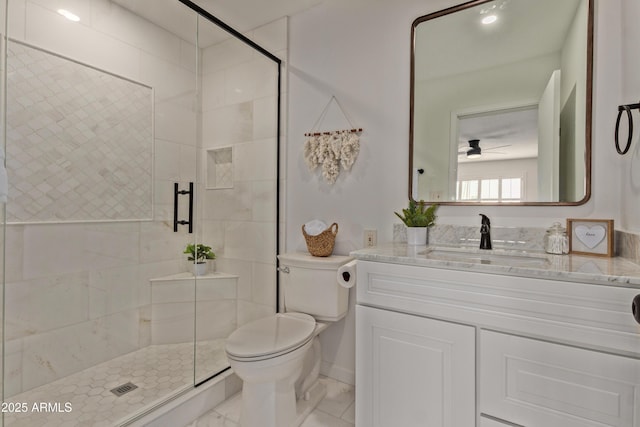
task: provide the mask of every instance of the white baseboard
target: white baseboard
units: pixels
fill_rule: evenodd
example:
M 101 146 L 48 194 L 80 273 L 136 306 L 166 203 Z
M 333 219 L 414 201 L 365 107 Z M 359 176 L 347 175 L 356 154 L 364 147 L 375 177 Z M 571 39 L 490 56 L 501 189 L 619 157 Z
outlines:
M 355 372 L 336 365 L 330 363 L 323 360 L 321 364 L 320 373 L 325 376 L 329 377 L 344 383 L 351 385 L 355 385 Z

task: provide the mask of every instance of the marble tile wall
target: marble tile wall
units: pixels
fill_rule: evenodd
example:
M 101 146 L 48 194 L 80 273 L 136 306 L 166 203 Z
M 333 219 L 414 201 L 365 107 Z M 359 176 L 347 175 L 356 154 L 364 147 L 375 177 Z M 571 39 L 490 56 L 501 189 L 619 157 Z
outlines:
M 224 273 L 214 273 L 199 277 L 195 282 L 195 287 L 193 276 L 189 273 L 181 273 L 163 277 L 151 279 L 151 344 L 175 344 L 193 341 L 194 337 L 199 341 L 225 338 L 236 329 L 236 317 L 237 276 Z
M 231 39 L 203 50 L 203 94 L 202 111 L 203 137 L 202 174 L 206 173 L 204 162 L 206 149 L 233 146 L 233 188 L 215 189 L 202 189 L 204 196 L 202 209 L 203 241 L 216 249 L 218 270 L 238 275 L 237 325 L 275 313 L 276 277 L 275 263 L 276 259 L 276 219 L 277 109 L 277 66 L 271 61 L 236 40 Z M 286 58 L 286 18 L 252 31 L 248 36 L 282 58 Z
M 528 250 L 543 251 L 543 239 L 546 229 L 542 228 L 510 227 L 492 227 L 491 231 L 492 243 L 495 248 L 499 248 L 519 250 Z M 428 242 L 432 245 L 459 245 L 464 246 L 479 247 L 480 239 L 480 229 L 479 225 L 475 227 L 452 225 L 436 225 L 428 229 Z M 394 224 L 393 237 L 393 242 L 407 242 L 406 228 L 402 223 Z
M 206 301 L 205 311 L 214 312 L 221 308 L 230 318 L 208 333 L 225 334 L 237 325 L 275 311 L 275 206 L 276 106 L 275 65 L 232 40 L 204 51 L 204 92 L 201 120 L 196 105 L 196 51 L 195 46 L 105 0 L 78 2 L 79 14 L 91 18 L 73 26 L 58 15 L 49 0 L 10 0 L 8 16 L 11 37 L 15 39 L 151 86 L 154 91 L 154 212 L 152 221 L 136 221 L 7 226 L 6 272 L 7 324 L 5 395 L 13 395 L 151 344 L 154 340 L 151 278 L 187 271 L 189 266 L 181 250 L 194 238 L 183 229 L 174 234 L 172 227 L 174 181 L 183 187 L 203 175 L 203 164 L 198 164 L 198 156 L 209 147 L 233 144 L 237 161 L 234 170 L 234 189 L 207 191 L 199 187 L 196 234 L 217 251 L 217 270 L 237 274 L 237 304 L 220 307 L 217 301 Z M 287 20 L 280 20 L 247 34 L 259 43 L 285 57 Z M 198 145 L 198 123 L 203 123 L 203 146 Z
M 7 247 L 11 254 L 11 261 L 7 263 L 6 303 L 7 372 L 5 385 L 8 395 L 31 388 L 150 344 L 151 294 L 149 279 L 159 274 L 173 273 L 184 268 L 181 251 L 188 238 L 170 232 L 160 223 L 117 223 L 109 224 L 24 225 L 7 227 Z
M 196 81 L 195 46 L 105 0 L 76 3 L 82 23 L 72 25 L 55 12 L 54 4 L 46 0 L 10 0 L 8 9 L 9 35 L 14 39 L 150 86 L 154 91 L 154 219 L 146 221 L 25 225 L 9 225 L 6 230 L 7 261 L 6 266 L 6 321 L 5 395 L 10 396 L 152 344 L 151 318 L 152 312 L 150 278 L 186 271 L 187 263 L 182 252 L 185 244 L 193 239 L 183 230 L 173 234 L 172 224 L 173 182 L 188 183 L 196 178 L 196 111 L 194 105 Z
M 615 251 L 617 255 L 627 258 L 637 263 L 640 263 L 640 234 L 616 230 L 615 239 Z
M 492 241 L 495 248 L 544 251 L 543 240 L 546 229 L 529 227 L 493 227 L 491 231 Z M 450 225 L 436 225 L 429 229 L 428 244 L 436 245 L 440 244 L 445 245 L 479 246 L 480 238 L 479 227 L 456 226 Z M 640 234 L 619 230 L 615 230 L 614 240 L 615 254 L 640 264 Z M 394 224 L 393 237 L 393 242 L 407 242 L 406 228 L 402 223 Z
M 0 5 L 0 34 L 4 36 L 6 33 L 6 12 L 7 2 L 2 2 Z M 5 261 L 7 257 L 5 251 L 6 245 L 0 245 L 0 272 L 4 272 L 6 266 Z M 4 113 L 4 96 L 0 94 L 0 121 L 0 127 L 5 128 Z M 4 328 L 0 328 L 0 354 L 4 354 Z M 4 81 L 6 71 L 4 61 L 0 61 L 0 80 Z M 0 292 L 0 316 L 4 317 L 4 292 Z M 0 234 L 0 242 L 5 242 L 5 227 L 2 227 Z M 1 379 L 4 378 L 4 367 L 0 365 L 0 386 L 4 385 Z M 0 223 L 4 223 L 6 209 L 2 209 L 0 212 Z
M 15 179 L 9 180 L 9 199 L 7 205 L 8 222 L 94 221 L 150 219 L 152 215 L 153 95 L 152 88 L 121 78 L 49 52 L 10 40 L 7 51 L 7 157 L 12 160 L 7 165 L 7 174 Z

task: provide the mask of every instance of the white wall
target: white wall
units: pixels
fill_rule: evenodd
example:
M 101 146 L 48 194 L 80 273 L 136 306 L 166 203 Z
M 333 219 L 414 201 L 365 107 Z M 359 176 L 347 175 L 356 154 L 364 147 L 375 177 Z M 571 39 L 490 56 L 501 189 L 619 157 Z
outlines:
M 323 4 L 291 18 L 290 25 L 289 97 L 287 167 L 287 250 L 305 250 L 299 227 L 311 218 L 319 218 L 340 223 L 336 252 L 343 253 L 362 246 L 364 227 L 377 229 L 379 242 L 392 241 L 393 211 L 406 206 L 408 190 L 409 64 L 411 23 L 415 18 L 456 4 L 458 0 L 380 0 L 375 2 L 364 0 L 326 0 Z M 594 76 L 592 198 L 585 205 L 574 207 L 483 207 L 483 212 L 490 216 L 494 226 L 522 226 L 547 227 L 555 221 L 567 218 L 612 218 L 619 224 L 622 216 L 636 218 L 624 220 L 636 229 L 640 228 L 637 208 L 640 197 L 639 178 L 632 186 L 616 172 L 631 158 L 620 159 L 611 145 L 620 90 L 619 82 L 621 70 L 620 41 L 621 4 L 626 3 L 626 26 L 631 28 L 638 7 L 619 0 L 597 0 Z M 336 96 L 358 126 L 363 127 L 360 154 L 350 173 L 342 174 L 333 186 L 329 186 L 307 171 L 302 156 L 303 134 L 312 127 L 332 94 Z M 328 331 L 323 339 L 325 361 L 345 373 L 354 371 L 354 342 L 353 311 L 345 320 Z M 478 225 L 477 208 L 443 206 L 439 211 L 439 224 Z M 637 74 L 638 52 L 633 47 L 638 35 L 636 28 L 625 53 L 633 58 L 626 61 L 627 81 Z M 624 200 L 622 190 L 634 193 L 630 201 Z M 637 93 L 628 102 L 637 102 Z M 620 207 L 623 202 L 626 209 L 621 213 Z M 632 167 L 625 166 L 628 175 Z M 326 126 L 340 126 L 329 122 Z
M 623 1 L 621 10 L 623 39 L 621 45 L 622 64 L 621 93 L 617 100 L 619 104 L 640 103 L 640 80 L 638 76 L 640 71 L 640 52 L 637 46 L 637 42 L 640 38 L 640 26 L 638 26 L 638 17 L 640 17 L 640 1 Z M 633 145 L 625 157 L 621 159 L 622 164 L 620 180 L 622 196 L 621 219 L 620 228 L 637 233 L 640 231 L 640 112 L 636 109 L 633 113 L 634 125 L 634 132 Z M 627 134 L 624 130 L 620 134 L 621 143 L 626 143 Z M 615 113 L 611 110 L 610 116 Z M 623 117 L 622 121 L 627 118 Z

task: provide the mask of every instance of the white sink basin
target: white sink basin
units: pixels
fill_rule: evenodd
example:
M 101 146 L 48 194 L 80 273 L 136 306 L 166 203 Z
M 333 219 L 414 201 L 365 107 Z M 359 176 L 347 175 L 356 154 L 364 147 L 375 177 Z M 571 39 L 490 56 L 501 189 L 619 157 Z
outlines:
M 486 264 L 504 265 L 508 266 L 513 265 L 543 266 L 549 263 L 548 258 L 545 254 L 541 253 L 502 249 L 486 250 L 481 250 L 476 248 L 454 247 L 431 247 L 420 253 L 428 258 L 433 259 L 457 261 Z

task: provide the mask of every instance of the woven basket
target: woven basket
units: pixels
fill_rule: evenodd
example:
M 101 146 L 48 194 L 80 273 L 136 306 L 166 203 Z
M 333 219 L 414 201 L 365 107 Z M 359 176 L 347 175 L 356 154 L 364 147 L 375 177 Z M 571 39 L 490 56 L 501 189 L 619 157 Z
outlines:
M 326 257 L 332 254 L 335 242 L 335 237 L 338 231 L 338 223 L 333 223 L 332 225 L 318 235 L 309 235 L 305 230 L 305 225 L 302 226 L 302 232 L 306 242 L 309 253 L 314 256 L 321 257 Z

